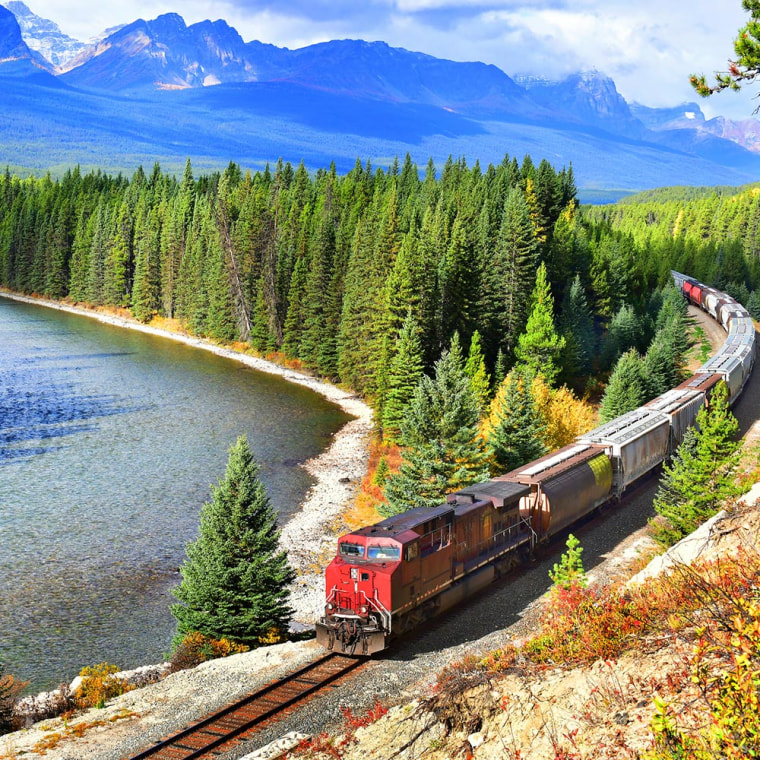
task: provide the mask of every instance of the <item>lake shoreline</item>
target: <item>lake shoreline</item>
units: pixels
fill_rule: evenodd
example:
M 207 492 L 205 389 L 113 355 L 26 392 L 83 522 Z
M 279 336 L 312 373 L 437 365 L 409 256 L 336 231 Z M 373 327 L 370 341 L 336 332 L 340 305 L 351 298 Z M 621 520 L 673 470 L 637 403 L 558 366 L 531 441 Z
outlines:
M 131 318 L 63 302 L 28 296 L 0 288 L 0 297 L 93 318 L 105 324 L 135 330 L 189 345 L 241 363 L 255 370 L 278 376 L 285 380 L 311 389 L 354 418 L 336 432 L 329 446 L 319 455 L 302 464 L 315 481 L 297 510 L 282 527 L 281 545 L 288 553 L 289 561 L 297 576 L 292 587 L 290 603 L 294 611 L 293 619 L 301 627 L 310 627 L 321 614 L 324 602 L 323 565 L 341 531 L 341 516 L 350 505 L 367 470 L 369 440 L 372 429 L 372 409 L 355 394 L 302 372 L 287 368 L 270 361 L 179 332 L 147 325 Z

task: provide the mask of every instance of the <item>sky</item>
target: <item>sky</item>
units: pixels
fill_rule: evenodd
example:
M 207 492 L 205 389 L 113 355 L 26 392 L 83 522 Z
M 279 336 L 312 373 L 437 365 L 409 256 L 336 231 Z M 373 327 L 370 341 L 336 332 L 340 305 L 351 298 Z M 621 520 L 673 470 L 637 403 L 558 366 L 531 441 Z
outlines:
M 726 91 L 705 99 L 699 98 L 687 82 L 692 73 L 705 73 L 711 81 L 715 71 L 725 71 L 737 32 L 750 19 L 738 0 L 502 0 L 227 0 L 218 3 L 195 0 L 139 0 L 129 4 L 104 0 L 24 0 L 33 13 L 56 22 L 63 32 L 83 42 L 108 28 L 141 18 L 150 19 L 167 12 L 178 12 L 189 25 L 205 19 L 225 19 L 246 41 L 257 40 L 292 49 L 333 39 L 385 40 L 389 45 L 458 61 L 479 61 L 496 65 L 509 75 L 527 74 L 556 79 L 573 72 L 597 70 L 611 77 L 625 100 L 661 108 L 695 100 L 708 118 L 720 115 L 735 119 L 751 118 L 760 101 L 754 97 L 760 90 L 760 84 L 745 86 L 740 93 Z

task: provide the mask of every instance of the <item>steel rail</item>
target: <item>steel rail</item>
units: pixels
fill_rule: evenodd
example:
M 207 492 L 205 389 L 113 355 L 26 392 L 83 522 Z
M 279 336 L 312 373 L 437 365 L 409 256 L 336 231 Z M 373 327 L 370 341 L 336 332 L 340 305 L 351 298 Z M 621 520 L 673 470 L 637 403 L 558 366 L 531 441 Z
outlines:
M 165 757 L 174 760 L 196 760 L 204 757 L 209 753 L 316 692 L 365 663 L 367 659 L 350 657 L 336 653 L 331 653 L 237 701 L 157 743 L 133 756 L 128 760 L 140 760 Z M 235 713 L 250 713 L 250 707 L 255 708 L 258 701 L 262 710 L 251 717 L 246 714 L 241 723 L 235 720 Z M 203 741 L 202 746 L 196 746 L 199 741 Z M 278 697 L 278 690 L 284 693 Z M 327 671 L 323 676 L 320 670 Z

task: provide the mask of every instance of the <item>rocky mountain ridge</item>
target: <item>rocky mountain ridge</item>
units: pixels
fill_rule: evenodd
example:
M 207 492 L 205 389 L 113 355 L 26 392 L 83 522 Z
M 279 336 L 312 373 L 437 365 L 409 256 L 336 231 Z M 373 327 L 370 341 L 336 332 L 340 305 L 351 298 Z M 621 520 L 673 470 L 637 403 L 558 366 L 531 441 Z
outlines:
M 63 33 L 55 22 L 41 17 L 35 14 L 21 0 L 10 0 L 5 3 L 6 8 L 14 14 L 18 22 L 22 36 L 28 47 L 38 53 L 54 67 L 61 66 L 73 58 L 86 48 L 87 44 L 71 37 Z
M 460 63 L 364 40 L 335 40 L 292 50 L 256 41 L 246 42 L 225 20 L 204 21 L 188 26 L 178 13 L 166 13 L 152 20 L 139 19 L 114 30 L 109 30 L 88 45 L 62 34 L 56 22 L 36 16 L 21 0 L 11 0 L 5 5 L 18 19 L 23 40 L 50 63 L 69 85 L 119 92 L 206 87 L 224 83 L 259 82 L 289 82 L 333 92 L 403 102 L 422 103 L 483 116 L 521 116 L 539 120 L 560 117 L 572 123 L 594 126 L 624 137 L 641 140 L 649 132 L 693 130 L 703 139 L 710 136 L 731 141 L 754 152 L 760 152 L 760 123 L 755 119 L 736 122 L 719 117 L 708 122 L 695 102 L 669 108 L 649 108 L 625 102 L 611 78 L 598 71 L 575 73 L 558 82 L 530 76 L 512 78 L 496 67 L 478 62 Z
M 7 122 L 0 125 L 6 163 L 45 170 L 51 165 L 89 164 L 86 155 L 102 169 L 133 170 L 142 162 L 182 167 L 189 156 L 199 168 L 216 168 L 233 160 L 247 166 L 262 166 L 280 157 L 315 169 L 334 161 L 340 171 L 348 171 L 358 157 L 383 165 L 408 151 L 420 167 L 431 157 L 440 165 L 452 154 L 485 164 L 501 162 L 505 154 L 544 156 L 559 166 L 572 162 L 580 188 L 614 189 L 639 190 L 671 184 L 738 185 L 754 180 L 760 170 L 758 121 L 707 120 L 692 103 L 672 109 L 644 109 L 625 102 L 612 79 L 597 71 L 575 74 L 558 83 L 531 77 L 512 78 L 495 66 L 479 62 L 456 62 L 375 42 L 340 39 L 292 50 L 256 41 L 247 42 L 223 19 L 187 25 L 179 14 L 170 13 L 108 31 L 85 48 L 74 47 L 53 22 L 35 16 L 25 4 L 10 1 L 18 16 L 0 5 L 0 78 L 5 89 Z M 34 146 L 24 137 L 32 130 L 37 137 Z M 53 56 L 54 41 L 62 46 Z

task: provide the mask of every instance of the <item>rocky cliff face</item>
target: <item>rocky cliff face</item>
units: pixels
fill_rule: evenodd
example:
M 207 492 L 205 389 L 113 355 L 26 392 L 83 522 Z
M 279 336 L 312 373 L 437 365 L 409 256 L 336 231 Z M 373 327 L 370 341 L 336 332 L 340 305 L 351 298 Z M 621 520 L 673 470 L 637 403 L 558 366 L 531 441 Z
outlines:
M 60 66 L 73 58 L 86 48 L 86 44 L 64 34 L 55 22 L 42 18 L 31 11 L 24 3 L 17 0 L 11 0 L 4 4 L 16 17 L 24 40 L 30 49 L 34 50 L 55 67 Z
M 645 134 L 646 128 L 632 113 L 627 103 L 617 90 L 613 80 L 597 71 L 574 74 L 559 82 L 553 82 L 536 78 L 526 77 L 517 81 L 525 86 L 533 100 L 547 108 L 569 115 L 579 123 L 598 127 L 614 133 L 637 139 Z
M 12 59 L 31 58 L 31 52 L 22 37 L 19 25 L 13 13 L 0 5 L 0 59 Z
M 246 81 L 255 78 L 255 72 L 246 59 L 246 46 L 239 34 L 223 21 L 205 21 L 188 27 L 178 14 L 165 14 L 151 21 L 138 20 L 116 31 L 68 62 L 63 76 L 68 83 L 76 86 L 119 91 L 144 88 L 161 89 L 199 87 L 226 82 Z

